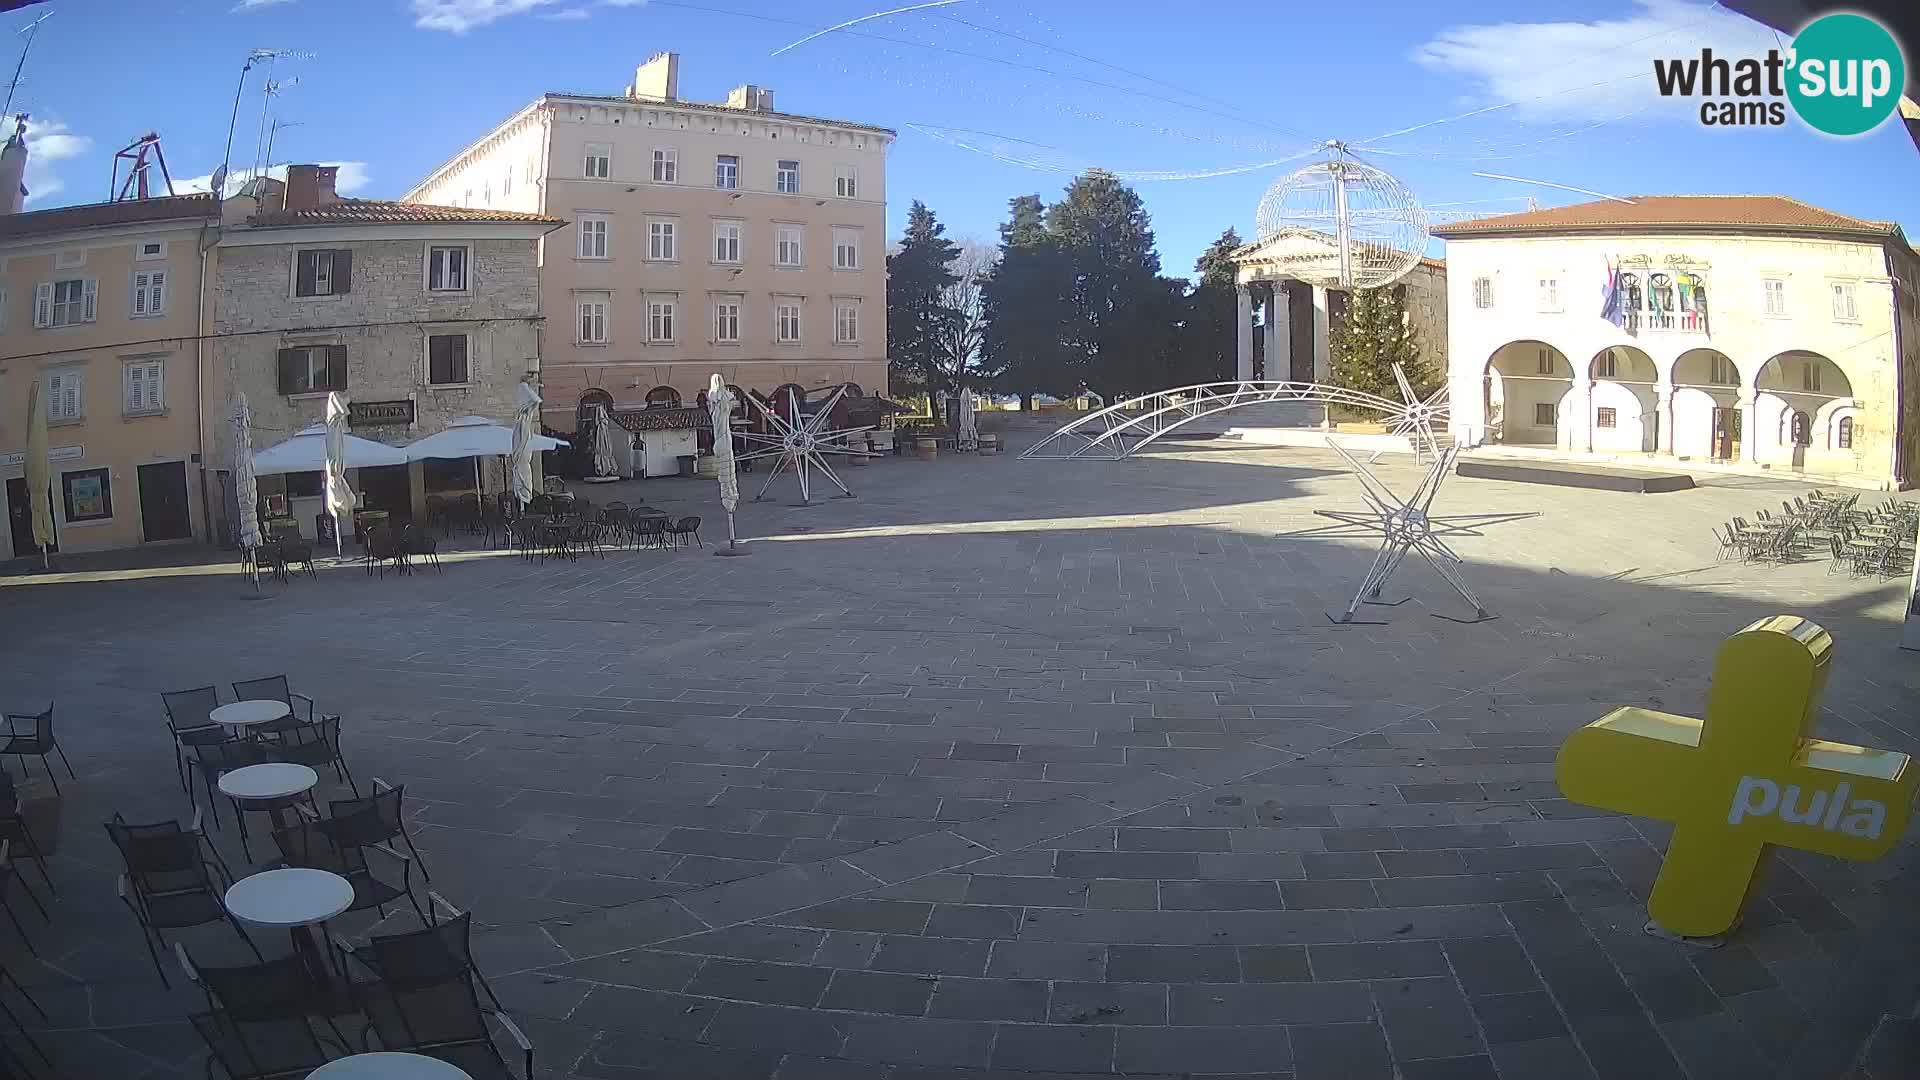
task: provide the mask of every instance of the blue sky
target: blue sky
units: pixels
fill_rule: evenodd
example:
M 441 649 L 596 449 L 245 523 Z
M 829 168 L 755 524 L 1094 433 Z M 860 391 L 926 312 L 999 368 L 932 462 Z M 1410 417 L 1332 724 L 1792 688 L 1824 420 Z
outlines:
M 1010 196 L 1037 192 L 1052 201 L 1076 170 L 1099 164 L 1133 179 L 1153 215 L 1167 271 L 1185 275 L 1201 249 L 1229 224 L 1250 237 L 1260 195 L 1325 138 L 1352 141 L 1441 213 L 1495 212 L 1586 200 L 1586 195 L 1473 176 L 1490 171 L 1614 193 L 1777 192 L 1858 216 L 1895 220 L 1920 239 L 1920 153 L 1894 123 L 1857 140 L 1832 140 L 1798 126 L 1720 132 L 1701 128 L 1691 108 L 1658 99 L 1649 75 L 1652 57 L 1716 52 L 1751 55 L 1774 43 L 1771 32 L 1715 6 L 1689 2 L 1537 0 L 1448 5 L 1389 0 L 1290 9 L 1268 1 L 1213 0 L 1179 6 L 1126 0 L 974 0 L 882 18 L 770 55 L 815 30 L 913 0 L 148 0 L 137 9 L 121 0 L 55 0 L 3 18 L 9 32 L 50 9 L 14 108 L 31 110 L 36 126 L 31 209 L 105 198 L 114 150 L 146 130 L 158 130 L 175 177 L 205 177 L 219 162 L 239 67 L 250 48 L 276 47 L 308 54 L 278 62 L 276 77 L 300 80 L 282 93 L 276 161 L 339 161 L 352 194 L 389 198 L 543 90 L 616 93 L 650 52 L 680 51 L 682 96 L 714 101 L 740 81 L 774 87 L 781 110 L 888 125 L 901 131 L 891 157 L 888 195 L 894 232 L 913 198 L 929 203 L 956 234 L 991 241 Z M 241 104 L 235 163 L 251 161 L 261 109 L 257 79 Z M 10 65 L 17 37 L 0 38 Z

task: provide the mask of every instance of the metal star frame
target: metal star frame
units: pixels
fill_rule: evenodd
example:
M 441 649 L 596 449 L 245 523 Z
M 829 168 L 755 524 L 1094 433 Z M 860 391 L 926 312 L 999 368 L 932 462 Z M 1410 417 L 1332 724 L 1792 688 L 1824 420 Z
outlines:
M 746 398 L 767 420 L 773 431 L 768 433 L 741 430 L 736 433 L 762 447 L 740 455 L 738 460 L 746 461 L 775 456 L 775 465 L 754 501 L 763 501 L 774 480 L 791 466 L 797 476 L 802 506 L 809 505 L 810 471 L 818 470 L 839 489 L 841 498 L 851 498 L 855 495 L 840 479 L 825 459 L 828 453 L 871 458 L 878 454 L 840 444 L 836 441 L 872 429 L 872 425 L 838 430 L 826 430 L 833 409 L 848 391 L 843 385 L 811 417 L 800 414 L 798 396 L 790 394 L 786 397 L 790 416 L 784 417 L 751 394 Z
M 1416 464 L 1424 464 L 1428 454 L 1438 455 L 1441 451 L 1434 432 L 1436 423 L 1445 428 L 1450 418 L 1449 387 L 1444 381 L 1423 399 L 1417 396 L 1401 365 L 1395 363 L 1392 369 L 1404 402 L 1403 408 L 1388 416 L 1386 421 L 1390 434 L 1407 437 L 1416 457 Z M 1368 461 L 1376 461 L 1383 451 L 1377 451 Z
M 1329 438 L 1328 445 L 1354 468 L 1372 516 L 1324 511 L 1316 512 L 1347 524 L 1365 527 L 1382 535 L 1381 544 L 1358 591 L 1343 613 L 1327 617 L 1336 624 L 1351 624 L 1361 603 L 1396 605 L 1406 600 L 1387 602 L 1379 600 L 1382 589 L 1409 551 L 1419 554 L 1475 611 L 1473 619 L 1458 619 L 1433 613 L 1437 617 L 1465 623 L 1475 623 L 1497 618 L 1481 604 L 1457 569 L 1464 561 L 1440 538 L 1445 529 L 1438 529 L 1429 511 L 1446 476 L 1450 474 L 1459 451 L 1455 446 L 1438 451 L 1418 487 L 1410 499 L 1402 500 L 1362 463 Z

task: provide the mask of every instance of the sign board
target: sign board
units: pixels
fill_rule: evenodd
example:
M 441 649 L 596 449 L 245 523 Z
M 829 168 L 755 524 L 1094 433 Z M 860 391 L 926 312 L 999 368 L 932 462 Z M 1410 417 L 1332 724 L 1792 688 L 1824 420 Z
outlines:
M 85 455 L 84 446 L 80 445 L 50 447 L 48 454 L 49 462 L 83 459 Z M 0 456 L 0 467 L 7 468 L 24 467 L 25 451 L 17 451 Z
M 1894 848 L 1905 832 L 1920 773 L 1905 754 L 1811 738 L 1809 732 L 1831 664 L 1833 641 L 1822 627 L 1799 617 L 1775 616 L 1755 622 L 1726 640 L 1718 653 L 1704 720 L 1624 707 L 1571 734 L 1557 755 L 1556 778 L 1566 797 L 1577 802 L 1671 822 L 1675 829 L 1648 905 L 1652 922 L 1673 934 L 1690 937 L 1722 934 L 1736 923 L 1767 846 L 1776 845 L 1858 860 L 1878 859 Z
M 349 424 L 354 427 L 394 425 L 398 426 L 411 425 L 415 418 L 415 404 L 411 399 L 390 401 L 354 401 L 349 404 Z

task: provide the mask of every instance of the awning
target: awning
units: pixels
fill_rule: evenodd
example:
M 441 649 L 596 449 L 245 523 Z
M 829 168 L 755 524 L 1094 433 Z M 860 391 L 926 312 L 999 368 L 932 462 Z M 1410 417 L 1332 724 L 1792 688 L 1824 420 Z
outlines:
M 465 416 L 454 420 L 444 430 L 416 441 L 403 449 L 408 461 L 431 459 L 454 459 L 485 456 L 510 456 L 513 451 L 513 429 L 510 425 L 496 422 L 477 416 Z M 564 441 L 536 434 L 531 441 L 534 452 L 553 450 L 567 445 Z
M 326 460 L 327 429 L 324 424 L 315 424 L 284 441 L 256 454 L 254 471 L 258 475 L 324 471 Z M 406 464 L 408 460 L 405 450 L 349 434 L 344 436 L 345 467 L 356 468 Z

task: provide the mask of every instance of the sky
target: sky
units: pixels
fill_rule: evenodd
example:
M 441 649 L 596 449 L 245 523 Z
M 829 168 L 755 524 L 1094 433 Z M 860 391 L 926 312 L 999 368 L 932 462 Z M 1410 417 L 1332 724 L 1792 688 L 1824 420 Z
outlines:
M 652 52 L 680 52 L 682 98 L 715 101 L 742 81 L 773 88 L 780 110 L 887 126 L 900 132 L 888 162 L 889 231 L 897 235 L 912 200 L 927 202 L 954 236 L 992 241 L 1011 197 L 1037 193 L 1051 203 L 1077 171 L 1103 166 L 1135 185 L 1152 215 L 1166 273 L 1188 276 L 1199 253 L 1229 225 L 1251 240 L 1261 196 L 1338 139 L 1409 188 L 1437 221 L 1589 200 L 1552 183 L 1620 196 L 1663 193 L 1780 193 L 1851 215 L 1896 222 L 1920 240 L 1920 152 L 1895 122 L 1853 140 L 1830 139 L 1801 125 L 1731 130 L 1702 127 L 1694 105 L 1659 98 L 1650 73 L 1655 57 L 1756 54 L 1776 43 L 1774 33 L 1720 7 L 1686 0 L 1496 0 L 1446 5 L 1400 0 L 1287 8 L 1267 0 L 1210 0 L 1182 5 L 1126 0 L 964 0 L 876 18 L 807 40 L 815 31 L 919 0 L 149 0 L 55 0 L 0 17 L 0 59 L 17 57 L 17 29 L 47 12 L 13 107 L 33 114 L 29 210 L 106 198 L 116 148 L 156 130 L 177 183 L 204 186 L 223 155 L 240 69 L 250 49 L 278 48 L 275 162 L 340 162 L 343 194 L 393 197 L 544 91 L 617 94 Z M 240 104 L 233 156 L 237 172 L 253 163 L 262 114 L 261 72 L 253 74 Z M 1539 184 L 1475 176 L 1499 173 Z

